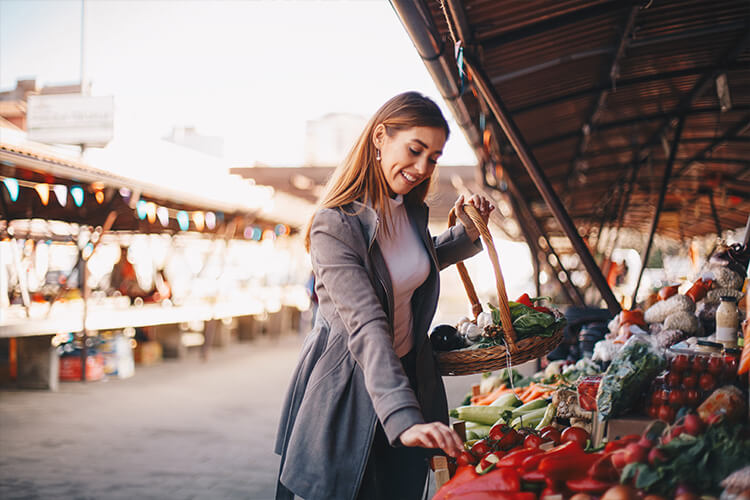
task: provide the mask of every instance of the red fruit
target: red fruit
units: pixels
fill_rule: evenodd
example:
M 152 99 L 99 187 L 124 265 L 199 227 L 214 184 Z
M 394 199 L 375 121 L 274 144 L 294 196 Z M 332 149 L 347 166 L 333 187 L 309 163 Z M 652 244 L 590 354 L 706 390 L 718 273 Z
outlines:
M 697 436 L 703 432 L 703 423 L 699 416 L 693 413 L 689 413 L 691 414 L 686 415 L 683 424 L 686 432 L 693 436 Z
M 649 450 L 654 447 L 654 442 L 646 437 L 647 436 L 644 436 L 636 443 L 640 446 L 648 450 Z
M 489 467 L 496 464 L 500 461 L 500 457 L 495 452 L 490 452 L 485 454 L 479 462 L 479 466 L 481 470 L 485 470 Z
M 648 457 L 649 450 L 641 446 L 637 443 L 629 443 L 625 449 L 625 460 L 626 464 L 637 463 L 645 463 Z
M 665 377 L 665 381 L 667 385 L 672 388 L 679 387 L 681 379 L 680 374 L 674 371 L 669 371 Z
M 491 451 L 489 444 L 486 439 L 481 439 L 474 444 L 471 448 L 471 453 L 474 457 L 478 458 L 482 457 Z
M 498 448 L 506 451 L 512 449 L 517 445 L 523 442 L 523 438 L 515 429 L 509 428 L 509 429 L 502 438 L 498 440 L 497 445 Z
M 540 431 L 540 436 L 545 440 L 554 442 L 556 445 L 561 443 L 561 434 L 557 429 L 550 427 L 549 429 Z
M 658 412 L 659 406 L 655 405 L 649 405 L 647 408 L 647 415 L 653 419 L 658 419 Z
M 681 389 L 675 389 L 670 392 L 669 397 L 669 404 L 679 409 L 685 402 L 685 392 Z
M 684 371 L 688 369 L 690 365 L 690 361 L 688 355 L 684 354 L 679 354 L 673 358 L 671 364 L 670 368 L 675 371 L 680 372 Z
M 708 372 L 716 376 L 720 374 L 723 370 L 724 366 L 724 362 L 722 358 L 718 356 L 711 356 L 708 361 L 707 368 Z
M 720 423 L 723 419 L 723 415 L 722 414 L 717 412 L 710 415 L 706 418 L 706 424 L 710 426 Z
M 685 433 L 685 426 L 683 425 L 677 425 L 671 429 L 670 434 L 669 432 L 670 437 L 675 438 L 679 437 L 684 431 Z
M 695 388 L 698 383 L 698 376 L 690 372 L 685 372 L 682 377 L 682 384 L 684 388 L 688 389 Z
M 617 470 L 624 468 L 627 464 L 626 459 L 626 450 L 620 450 L 613 453 L 611 459 L 612 463 Z
M 699 383 L 699 387 L 704 391 L 711 391 L 715 389 L 716 385 L 716 380 L 714 376 L 710 373 L 704 373 L 700 376 Z
M 661 420 L 665 422 L 670 423 L 674 420 L 676 414 L 674 408 L 667 405 L 662 405 L 658 411 L 658 416 L 659 420 Z
M 648 463 L 653 466 L 656 466 L 660 464 L 664 463 L 669 459 L 665 453 L 662 449 L 656 447 L 651 449 L 648 455 Z
M 524 448 L 531 449 L 537 449 L 544 441 L 540 436 L 533 434 L 529 434 L 524 440 Z
M 655 400 L 657 401 L 657 405 L 665 404 L 668 402 L 668 398 L 669 392 L 668 390 L 661 388 L 663 389 L 657 389 L 655 392 L 656 395 Z
M 578 442 L 581 446 L 585 448 L 590 438 L 589 433 L 585 429 L 578 427 L 569 427 L 564 429 L 561 435 L 561 441 L 564 442 L 573 441 Z
M 700 402 L 700 393 L 695 389 L 687 389 L 685 395 L 686 404 L 691 407 L 696 407 Z
M 699 374 L 706 370 L 706 357 L 698 355 L 693 360 L 691 364 L 692 369 L 695 373 Z
M 735 378 L 738 367 L 738 360 L 736 356 L 730 354 L 724 355 L 724 361 L 725 369 L 727 373 L 731 378 Z
M 489 439 L 494 441 L 498 441 L 502 439 L 509 430 L 512 428 L 503 423 L 495 423 L 491 428 L 488 435 Z
M 467 451 L 463 451 L 456 459 L 456 463 L 458 466 L 471 465 L 476 465 L 477 461 L 476 457 Z

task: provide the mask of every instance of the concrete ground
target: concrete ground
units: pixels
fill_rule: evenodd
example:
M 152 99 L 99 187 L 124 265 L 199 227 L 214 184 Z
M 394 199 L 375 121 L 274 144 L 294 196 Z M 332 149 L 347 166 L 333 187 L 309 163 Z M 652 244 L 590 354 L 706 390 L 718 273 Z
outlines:
M 278 458 L 272 451 L 280 406 L 301 345 L 300 337 L 289 334 L 275 339 L 263 337 L 248 343 L 234 343 L 222 350 L 214 350 L 206 363 L 194 351 L 182 360 L 167 360 L 155 366 L 137 367 L 134 378 L 90 383 L 61 383 L 60 392 L 0 391 L 0 498 L 10 499 L 273 499 Z M 479 376 L 446 378 L 450 405 L 457 405 Z

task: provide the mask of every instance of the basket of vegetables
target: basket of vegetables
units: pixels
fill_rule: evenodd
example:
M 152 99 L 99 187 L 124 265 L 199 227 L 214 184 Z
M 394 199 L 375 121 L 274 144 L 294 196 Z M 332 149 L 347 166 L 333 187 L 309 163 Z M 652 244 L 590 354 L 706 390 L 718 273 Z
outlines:
M 449 339 L 445 328 L 438 327 L 430 334 L 441 375 L 463 375 L 490 371 L 511 365 L 516 365 L 545 355 L 551 351 L 562 341 L 565 318 L 559 311 L 536 304 L 542 299 L 531 299 L 525 294 L 516 302 L 509 301 L 496 249 L 489 230 L 479 214 L 472 205 L 464 205 L 463 209 L 476 225 L 490 257 L 496 281 L 498 303 L 497 307 L 490 304 L 490 312 L 484 312 L 466 268 L 462 262 L 455 264 L 471 304 L 474 320 L 467 325 L 459 325 L 460 329 L 471 330 L 462 335 L 455 329 L 455 341 Z M 451 210 L 448 221 L 451 226 L 456 223 L 456 212 Z

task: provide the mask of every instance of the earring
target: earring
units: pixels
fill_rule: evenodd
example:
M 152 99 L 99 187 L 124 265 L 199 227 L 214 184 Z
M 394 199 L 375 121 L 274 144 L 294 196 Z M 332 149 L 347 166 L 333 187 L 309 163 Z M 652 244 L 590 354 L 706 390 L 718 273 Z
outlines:
M 379 161 L 381 160 L 381 154 L 379 149 L 376 149 L 376 160 Z

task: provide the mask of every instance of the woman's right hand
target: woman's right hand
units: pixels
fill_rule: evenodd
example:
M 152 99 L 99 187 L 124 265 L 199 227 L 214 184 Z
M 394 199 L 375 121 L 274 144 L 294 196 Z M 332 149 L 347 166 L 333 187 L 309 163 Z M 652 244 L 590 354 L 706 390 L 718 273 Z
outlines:
M 402 432 L 399 438 L 403 445 L 409 447 L 439 448 L 443 450 L 452 457 L 458 457 L 464 449 L 462 441 L 456 432 L 448 426 L 440 422 L 432 422 L 424 424 L 416 424 Z

